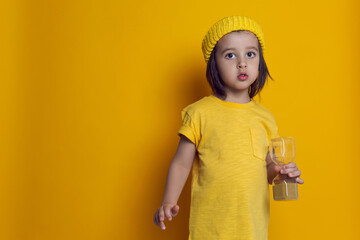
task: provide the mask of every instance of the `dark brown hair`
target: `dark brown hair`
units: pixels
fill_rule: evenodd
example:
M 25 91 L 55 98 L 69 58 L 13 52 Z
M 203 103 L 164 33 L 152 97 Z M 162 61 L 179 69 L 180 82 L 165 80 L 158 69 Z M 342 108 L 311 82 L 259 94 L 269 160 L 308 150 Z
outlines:
M 218 94 L 225 99 L 226 98 L 226 94 L 223 81 L 219 75 L 215 58 L 215 54 L 217 50 L 217 44 L 216 44 L 210 56 L 209 60 L 207 64 L 206 77 L 213 92 Z M 260 97 L 260 92 L 263 88 L 268 76 L 273 80 L 268 70 L 265 60 L 263 56 L 261 45 L 258 40 L 259 54 L 260 59 L 259 64 L 259 73 L 258 77 L 254 83 L 249 87 L 249 95 L 251 99 L 258 94 Z M 232 31 L 235 32 L 241 32 L 246 30 Z

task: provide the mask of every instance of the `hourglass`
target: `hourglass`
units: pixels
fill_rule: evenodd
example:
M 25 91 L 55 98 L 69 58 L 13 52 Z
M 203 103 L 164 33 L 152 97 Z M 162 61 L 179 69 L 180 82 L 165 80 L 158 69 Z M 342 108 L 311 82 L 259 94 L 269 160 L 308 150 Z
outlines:
M 293 137 L 280 137 L 271 139 L 269 149 L 271 158 L 273 162 L 282 168 L 285 165 L 292 162 L 295 157 L 295 141 Z M 298 200 L 298 185 L 295 178 L 291 178 L 286 175 L 278 175 L 274 178 L 272 183 L 273 191 L 273 200 Z

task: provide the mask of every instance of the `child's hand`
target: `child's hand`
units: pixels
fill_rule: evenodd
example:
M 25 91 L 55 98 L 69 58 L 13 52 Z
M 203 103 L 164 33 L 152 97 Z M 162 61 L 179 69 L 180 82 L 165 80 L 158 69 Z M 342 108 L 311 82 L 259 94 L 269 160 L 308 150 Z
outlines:
M 296 182 L 300 184 L 303 184 L 304 182 L 305 181 L 300 178 L 301 172 L 298 168 L 296 164 L 297 163 L 292 162 L 291 163 L 284 165 L 283 168 L 279 167 L 280 166 L 275 166 L 275 168 L 276 172 L 280 172 L 280 174 L 285 174 L 289 177 L 292 178 L 296 178 Z
M 178 214 L 179 208 L 179 206 L 175 204 L 163 204 L 156 212 L 153 219 L 154 223 L 158 226 L 163 230 L 167 229 L 166 228 L 164 222 L 165 216 L 170 222 L 172 219 L 172 217 L 174 217 Z

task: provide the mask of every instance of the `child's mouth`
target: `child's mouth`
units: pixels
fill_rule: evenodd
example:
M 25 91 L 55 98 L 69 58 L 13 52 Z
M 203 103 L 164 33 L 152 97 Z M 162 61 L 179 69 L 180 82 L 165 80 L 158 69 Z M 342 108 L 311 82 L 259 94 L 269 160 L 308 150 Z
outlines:
M 249 77 L 245 74 L 240 74 L 239 76 L 238 74 L 238 79 L 241 80 L 245 80 Z

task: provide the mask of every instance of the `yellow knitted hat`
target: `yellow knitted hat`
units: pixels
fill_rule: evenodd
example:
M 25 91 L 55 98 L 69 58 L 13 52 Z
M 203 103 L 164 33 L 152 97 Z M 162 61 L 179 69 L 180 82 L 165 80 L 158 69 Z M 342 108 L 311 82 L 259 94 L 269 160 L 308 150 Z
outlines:
M 246 30 L 254 33 L 257 37 L 260 43 L 263 53 L 265 48 L 264 36 L 262 30 L 260 26 L 257 22 L 250 18 L 245 16 L 230 16 L 220 20 L 213 25 L 209 30 L 205 36 L 202 43 L 202 49 L 204 56 L 206 62 L 208 62 L 212 51 L 216 44 L 220 39 L 222 37 L 228 33 L 238 30 Z

